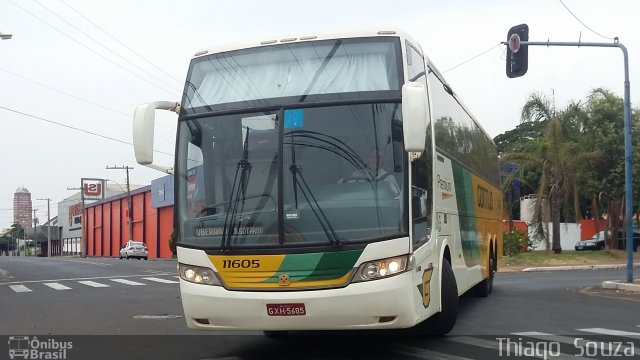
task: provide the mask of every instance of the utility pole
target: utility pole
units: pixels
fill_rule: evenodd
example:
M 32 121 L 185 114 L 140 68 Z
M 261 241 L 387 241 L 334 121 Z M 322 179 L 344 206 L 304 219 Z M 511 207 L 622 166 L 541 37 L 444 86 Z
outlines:
M 133 170 L 133 167 L 125 166 L 111 166 L 113 167 L 106 166 L 106 169 L 111 169 L 126 170 L 127 193 L 128 205 L 128 219 L 129 223 L 128 230 L 128 240 L 133 240 L 132 231 L 133 224 L 132 207 L 129 176 L 129 170 Z
M 50 230 L 51 223 L 50 212 L 50 203 L 51 199 L 49 198 L 46 198 L 42 199 L 36 199 L 39 200 L 46 200 L 47 202 L 47 216 L 48 220 L 47 225 L 47 242 L 48 246 L 47 251 L 47 257 L 51 257 L 51 249 Z
M 33 256 L 37 256 L 37 226 L 36 209 L 33 209 L 33 214 L 34 232 L 34 252 Z M 25 237 L 26 239 L 26 235 L 25 233 Z

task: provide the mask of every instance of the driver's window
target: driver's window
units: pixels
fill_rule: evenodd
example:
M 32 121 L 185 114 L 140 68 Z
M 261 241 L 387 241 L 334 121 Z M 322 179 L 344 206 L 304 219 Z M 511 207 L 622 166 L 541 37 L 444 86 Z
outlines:
M 188 146 L 186 183 L 187 182 L 186 192 L 187 204 L 187 210 L 191 217 L 197 217 L 201 209 L 203 209 L 205 205 L 205 190 L 204 181 L 203 154 L 201 148 L 189 142 Z
M 415 249 L 416 248 L 429 241 L 431 232 L 432 211 L 433 199 L 433 164 L 431 132 L 431 126 L 429 122 L 427 126 L 425 150 L 418 159 L 412 162 L 411 194 L 412 208 L 412 236 Z M 424 60 L 421 54 L 409 43 L 407 43 L 407 53 L 408 71 L 409 79 L 426 84 Z

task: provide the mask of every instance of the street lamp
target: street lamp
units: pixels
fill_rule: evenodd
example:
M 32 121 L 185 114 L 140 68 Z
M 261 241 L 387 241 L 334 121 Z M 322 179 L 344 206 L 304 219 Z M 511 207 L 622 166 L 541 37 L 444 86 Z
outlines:
M 6 33 L 0 32 L 0 39 L 3 40 L 8 40 L 12 38 L 12 34 L 8 33 Z

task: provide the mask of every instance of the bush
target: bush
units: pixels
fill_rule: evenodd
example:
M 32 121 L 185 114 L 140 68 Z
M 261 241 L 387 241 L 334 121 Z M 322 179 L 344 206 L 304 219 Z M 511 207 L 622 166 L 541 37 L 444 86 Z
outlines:
M 170 250 L 174 256 L 177 255 L 176 245 L 175 240 L 175 230 L 173 230 L 168 241 L 168 243 Z
M 533 246 L 532 242 L 528 239 L 527 234 L 520 230 L 514 229 L 511 233 L 503 232 L 503 255 L 507 256 L 511 256 L 526 251 Z

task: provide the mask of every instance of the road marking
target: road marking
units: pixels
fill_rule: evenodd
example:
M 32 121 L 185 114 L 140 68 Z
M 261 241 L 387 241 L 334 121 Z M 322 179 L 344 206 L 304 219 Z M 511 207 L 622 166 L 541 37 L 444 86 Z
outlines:
M 391 350 L 392 351 L 399 354 L 412 357 L 431 360 L 431 359 L 454 360 L 471 360 L 470 358 L 462 357 L 443 353 L 435 351 L 396 343 Z
M 171 284 L 176 284 L 180 282 L 172 280 L 158 278 L 152 277 L 147 277 L 142 279 L 146 280 L 153 281 L 155 282 Z
M 44 283 L 44 285 L 56 290 L 68 290 L 72 288 L 66 286 L 59 283 Z
M 523 336 L 529 336 L 533 337 L 538 336 L 553 336 L 553 334 L 546 333 L 542 332 L 531 331 L 529 332 L 524 332 L 512 333 L 512 335 Z
M 18 292 L 31 292 L 32 290 L 23 285 L 10 285 L 10 287 L 13 291 Z
M 496 341 L 488 340 L 466 336 L 452 337 L 444 338 L 445 341 L 455 342 L 497 351 L 499 357 L 507 356 L 508 357 L 517 354 L 523 354 L 524 350 L 518 343 L 517 339 L 512 339 L 507 336 L 503 337 L 497 337 Z M 565 359 L 563 360 L 577 359 L 574 355 L 562 353 L 559 353 L 557 357 L 554 352 L 553 359 Z M 532 356 L 535 358 L 542 358 L 547 359 L 546 354 L 542 354 L 539 356 Z
M 53 282 L 68 281 L 89 280 L 106 279 L 111 279 L 114 275 L 109 276 L 92 277 L 76 278 L 72 278 L 54 279 L 40 280 L 20 281 L 4 282 L 0 282 L 0 285 L 9 285 L 14 284 L 33 283 Z M 120 278 L 129 278 L 146 276 L 148 275 L 125 275 L 116 277 Z M 173 273 L 157 274 L 158 275 L 162 275 L 171 276 L 176 273 L 171 272 Z
M 111 281 L 128 285 L 138 286 L 142 286 L 146 285 L 146 284 L 129 280 L 123 279 L 110 279 Z
M 0 268 L 0 275 L 5 275 L 9 273 L 9 272 L 5 270 Z
M 640 333 L 634 332 L 630 332 L 617 330 L 602 328 L 589 328 L 585 329 L 576 329 L 579 331 L 594 333 L 598 334 L 611 335 L 621 336 L 628 337 L 640 337 Z
M 109 287 L 109 285 L 104 284 L 92 281 L 79 281 L 77 282 L 88 286 L 99 288 L 97 287 Z
M 63 259 L 57 259 L 55 260 L 72 262 L 81 263 L 94 265 L 101 266 L 115 266 L 115 264 L 107 263 L 96 262 L 90 261 L 77 260 Z

